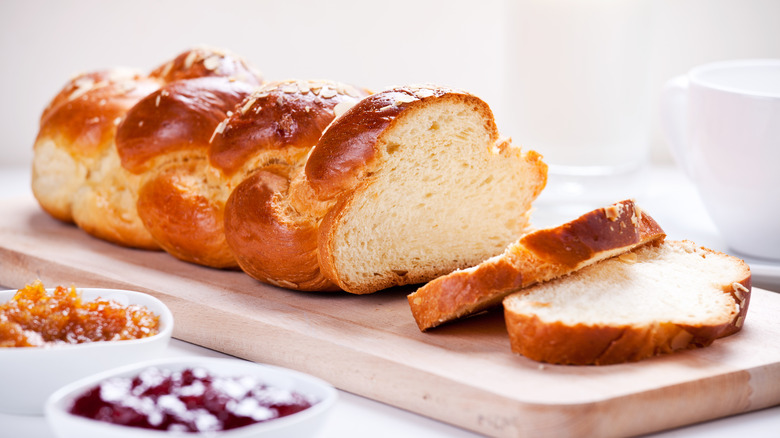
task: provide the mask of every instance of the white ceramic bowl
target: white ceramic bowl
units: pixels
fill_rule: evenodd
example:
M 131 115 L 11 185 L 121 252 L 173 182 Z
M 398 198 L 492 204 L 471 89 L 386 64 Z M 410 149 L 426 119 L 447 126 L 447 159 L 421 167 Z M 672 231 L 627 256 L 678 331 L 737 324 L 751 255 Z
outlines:
M 159 333 L 150 337 L 132 340 L 93 342 L 89 343 L 56 345 L 45 347 L 24 347 L 0 348 L 0 411 L 8 413 L 39 415 L 43 414 L 45 401 L 54 391 L 66 384 L 87 376 L 110 369 L 160 356 L 169 343 L 174 325 L 173 316 L 168 308 L 157 298 L 144 293 L 121 290 L 92 288 L 77 288 L 84 301 L 92 301 L 98 298 L 115 301 L 123 305 L 135 304 L 142 305 L 160 317 Z M 0 291 L 0 304 L 9 301 L 17 290 Z M 54 289 L 46 289 L 50 294 Z
M 237 359 L 192 357 L 153 360 L 122 367 L 74 382 L 55 392 L 46 403 L 46 419 L 58 438 L 161 438 L 175 436 L 223 438 L 311 437 L 326 418 L 326 414 L 337 400 L 337 392 L 331 385 L 315 377 L 291 370 Z M 296 392 L 312 397 L 317 401 L 313 406 L 291 415 L 224 431 L 205 433 L 177 433 L 112 424 L 70 414 L 69 410 L 74 400 L 103 381 L 112 377 L 125 377 L 134 376 L 150 366 L 179 372 L 187 368 L 202 367 L 211 374 L 226 377 L 254 376 L 269 386 Z

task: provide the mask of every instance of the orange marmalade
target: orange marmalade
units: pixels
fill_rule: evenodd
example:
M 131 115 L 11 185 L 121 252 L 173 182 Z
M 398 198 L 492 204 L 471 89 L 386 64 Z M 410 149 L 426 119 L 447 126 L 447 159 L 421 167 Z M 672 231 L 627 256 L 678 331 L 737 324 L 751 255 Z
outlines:
M 99 341 L 109 341 L 137 339 L 155 335 L 159 330 L 159 317 L 144 306 L 136 305 L 123 306 L 113 301 L 98 299 L 94 301 L 83 301 L 81 295 L 72 285 L 69 289 L 59 286 L 49 295 L 41 282 L 37 281 L 18 291 L 11 300 L 0 305 L 0 347 L 15 347 L 42 346 L 56 344 L 75 344 Z

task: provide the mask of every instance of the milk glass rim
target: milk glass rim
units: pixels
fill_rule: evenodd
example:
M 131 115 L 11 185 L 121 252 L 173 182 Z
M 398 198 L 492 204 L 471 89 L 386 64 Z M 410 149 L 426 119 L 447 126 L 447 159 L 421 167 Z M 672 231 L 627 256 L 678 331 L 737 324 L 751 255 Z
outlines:
M 778 73 L 780 76 L 780 59 L 776 58 L 756 58 L 754 59 L 741 59 L 721 61 L 704 64 L 693 68 L 688 72 L 687 76 L 690 82 L 701 87 L 740 95 L 773 99 L 780 99 L 780 92 L 760 91 L 751 90 L 746 88 L 724 85 L 715 81 L 702 77 L 707 73 L 714 71 L 739 68 L 768 67 L 774 67 L 778 69 Z

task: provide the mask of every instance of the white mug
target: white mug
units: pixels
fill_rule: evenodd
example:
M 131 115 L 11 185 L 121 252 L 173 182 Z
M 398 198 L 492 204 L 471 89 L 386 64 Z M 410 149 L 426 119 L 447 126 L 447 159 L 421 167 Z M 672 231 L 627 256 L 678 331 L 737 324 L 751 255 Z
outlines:
M 780 260 L 780 59 L 754 59 L 718 62 L 697 67 L 686 74 L 669 81 L 663 91 L 661 103 L 661 124 L 674 157 L 693 181 L 710 216 L 727 245 L 737 253 L 767 259 Z

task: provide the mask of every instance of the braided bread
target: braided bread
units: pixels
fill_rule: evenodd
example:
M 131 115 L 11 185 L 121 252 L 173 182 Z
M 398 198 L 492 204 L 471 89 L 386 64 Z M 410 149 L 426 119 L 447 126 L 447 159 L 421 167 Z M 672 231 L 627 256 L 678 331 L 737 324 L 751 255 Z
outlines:
M 136 73 L 124 90 L 104 97 L 96 92 L 107 87 L 79 91 L 75 82 L 58 95 L 43 115 L 34 168 L 35 194 L 45 211 L 62 220 L 71 221 L 97 237 L 130 247 L 160 248 L 182 260 L 216 268 L 239 268 L 260 281 L 287 288 L 310 291 L 342 290 L 362 294 L 393 286 L 427 281 L 454 270 L 471 266 L 497 253 L 527 229 L 531 204 L 545 186 L 547 167 L 535 151 L 524 152 L 500 137 L 488 104 L 466 92 L 432 85 L 399 87 L 373 94 L 358 87 L 322 80 L 264 82 L 242 59 L 216 50 L 197 49 L 182 54 L 145 75 Z M 99 133 L 99 152 L 89 155 L 76 134 L 60 140 L 68 128 L 54 123 L 52 113 L 60 110 L 71 126 L 86 131 L 91 127 L 88 117 L 70 113 L 83 94 L 93 113 L 109 101 L 113 112 L 100 113 L 101 120 L 111 120 Z M 93 193 L 90 202 L 76 202 L 84 191 Z M 93 214 L 82 214 L 84 204 L 90 204 Z

